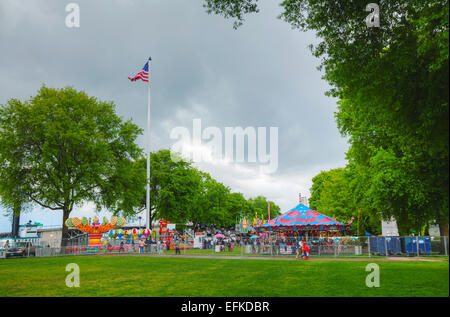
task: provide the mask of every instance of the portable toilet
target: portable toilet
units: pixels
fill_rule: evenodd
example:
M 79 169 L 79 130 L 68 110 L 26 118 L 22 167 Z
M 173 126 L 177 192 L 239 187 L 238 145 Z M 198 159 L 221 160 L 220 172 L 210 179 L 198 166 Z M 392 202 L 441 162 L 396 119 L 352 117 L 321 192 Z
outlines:
M 407 254 L 408 255 L 418 255 L 418 247 L 419 249 L 419 255 L 430 255 L 432 254 L 431 249 L 431 241 L 430 237 L 426 237 L 422 236 L 420 237 L 414 236 L 410 236 L 412 237 L 402 237 L 401 240 L 401 244 L 402 252 Z
M 417 255 L 417 243 L 416 237 L 412 236 L 408 236 L 404 237 L 401 237 L 400 242 L 401 240 L 401 249 L 402 253 L 405 253 L 409 256 Z
M 386 237 L 386 243 L 389 256 L 390 255 L 401 255 L 402 252 L 400 238 L 398 237 Z
M 432 254 L 431 249 L 431 241 L 430 237 L 425 237 L 421 236 L 423 237 L 418 237 L 419 245 L 419 253 L 422 254 L 426 255 L 430 255 Z
M 378 254 L 381 255 L 386 255 L 386 238 L 384 237 L 377 237 L 378 250 Z
M 378 255 L 385 255 L 386 253 L 385 237 L 369 237 L 370 250 L 371 254 Z
M 377 243 L 377 239 L 376 238 L 378 237 L 369 237 L 369 242 L 370 254 L 377 254 L 378 247 Z

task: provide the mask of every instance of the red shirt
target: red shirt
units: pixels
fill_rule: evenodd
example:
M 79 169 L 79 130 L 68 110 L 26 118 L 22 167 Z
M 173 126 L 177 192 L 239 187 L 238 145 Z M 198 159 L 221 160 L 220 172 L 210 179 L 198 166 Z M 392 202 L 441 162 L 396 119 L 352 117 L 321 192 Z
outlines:
M 309 248 L 305 243 L 303 247 L 303 248 L 305 252 L 308 252 L 309 254 Z

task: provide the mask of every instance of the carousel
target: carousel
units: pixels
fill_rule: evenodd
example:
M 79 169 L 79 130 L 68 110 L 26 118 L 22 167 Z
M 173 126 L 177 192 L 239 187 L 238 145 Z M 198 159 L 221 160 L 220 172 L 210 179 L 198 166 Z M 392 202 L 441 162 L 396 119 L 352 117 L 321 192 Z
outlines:
M 338 221 L 330 217 L 313 210 L 302 204 L 300 204 L 283 214 L 273 219 L 266 222 L 257 228 L 258 232 L 262 232 L 269 233 L 278 237 L 282 237 L 287 240 L 295 240 L 302 239 L 307 241 L 310 240 L 320 240 L 326 238 L 335 237 L 345 235 L 346 231 L 350 229 L 351 223 L 346 224 Z

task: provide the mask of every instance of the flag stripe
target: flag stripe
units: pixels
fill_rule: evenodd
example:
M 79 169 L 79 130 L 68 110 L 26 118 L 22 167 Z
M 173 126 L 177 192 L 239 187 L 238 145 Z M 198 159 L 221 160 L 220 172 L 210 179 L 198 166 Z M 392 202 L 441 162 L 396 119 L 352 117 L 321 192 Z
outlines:
M 149 80 L 148 65 L 148 61 L 144 66 L 141 71 L 137 73 L 134 77 L 128 77 L 129 80 L 133 82 L 140 79 L 141 80 L 144 82 L 148 82 Z

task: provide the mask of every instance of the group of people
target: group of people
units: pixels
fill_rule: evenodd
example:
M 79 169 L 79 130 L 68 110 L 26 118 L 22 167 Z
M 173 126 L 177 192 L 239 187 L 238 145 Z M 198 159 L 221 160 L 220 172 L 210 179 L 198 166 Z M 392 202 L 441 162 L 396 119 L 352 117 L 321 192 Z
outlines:
M 290 248 L 290 254 L 296 254 L 296 258 L 308 259 L 310 251 L 308 244 L 304 240 L 300 239 L 296 239 L 292 241 L 288 242 L 278 239 L 272 241 L 260 239 L 247 239 L 243 238 L 242 241 L 244 245 L 251 245 L 251 252 L 255 254 L 264 253 L 264 252 L 269 253 L 275 255 L 288 254 L 288 248 Z
M 306 242 L 307 241 L 299 241 L 298 240 L 296 248 L 297 247 L 296 259 L 303 259 L 308 260 L 310 251 L 309 247 Z
M 233 250 L 234 243 L 241 244 L 251 244 L 253 253 L 261 253 L 264 249 L 267 253 L 266 247 L 273 249 L 269 252 L 272 254 L 281 254 L 281 249 L 287 250 L 287 243 L 279 239 L 270 242 L 259 239 L 238 238 L 234 240 L 229 238 L 218 239 L 215 244 L 221 246 L 221 251 L 225 251 L 227 249 L 232 252 Z M 170 250 L 172 244 L 175 250 L 175 255 L 181 254 L 180 248 L 181 240 L 179 237 L 175 237 L 172 241 L 165 241 L 139 240 L 138 245 L 138 252 L 142 253 L 146 252 L 147 246 L 155 244 L 159 247 L 156 249 L 161 251 L 164 247 L 168 250 Z M 296 254 L 296 259 L 303 259 L 308 260 L 310 252 L 310 249 L 305 240 L 296 238 L 290 244 L 292 254 Z M 206 240 L 203 241 L 203 248 L 207 249 L 208 247 L 212 247 L 212 241 Z M 125 252 L 124 243 L 123 240 L 120 244 L 119 252 Z M 132 243 L 132 249 L 136 252 L 136 246 L 133 240 Z
M 219 246 L 221 251 L 225 251 L 227 248 L 228 252 L 232 252 L 234 247 L 233 242 L 231 239 L 227 238 L 225 239 L 218 239 L 215 244 Z
M 226 237 L 224 238 L 218 238 L 215 240 L 211 239 L 213 238 L 205 239 L 203 240 L 201 248 L 204 249 L 211 249 L 217 246 L 219 246 L 221 251 L 225 251 L 227 250 L 232 252 L 236 243 L 236 240 L 230 237 Z
M 161 250 L 162 252 L 163 244 L 160 240 L 156 241 L 150 239 L 144 240 L 145 239 L 140 239 L 136 244 L 134 240 L 131 241 L 129 248 L 128 246 L 126 250 L 124 241 L 121 241 L 119 247 L 119 253 L 121 252 L 125 252 L 131 249 L 134 252 L 143 253 L 148 252 L 147 248 L 152 245 L 156 245 L 157 246 L 157 250 Z M 109 242 L 108 247 L 112 246 Z M 169 249 L 168 245 L 167 247 L 166 245 L 167 249 Z
M 139 240 L 138 245 L 138 252 L 140 253 L 144 253 L 145 249 L 145 246 L 149 245 L 143 240 Z M 124 243 L 122 240 L 119 247 L 119 253 L 121 252 L 125 252 L 125 248 Z M 135 244 L 133 240 L 132 243 L 132 249 L 135 250 Z

